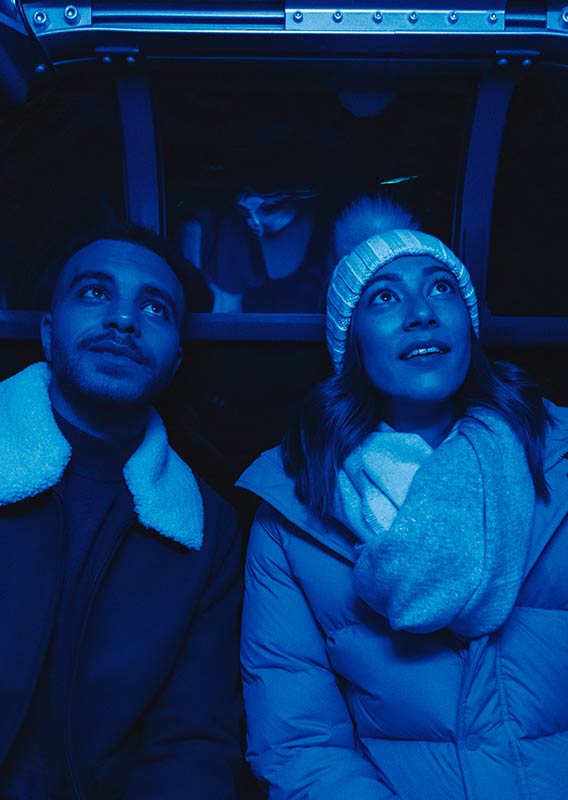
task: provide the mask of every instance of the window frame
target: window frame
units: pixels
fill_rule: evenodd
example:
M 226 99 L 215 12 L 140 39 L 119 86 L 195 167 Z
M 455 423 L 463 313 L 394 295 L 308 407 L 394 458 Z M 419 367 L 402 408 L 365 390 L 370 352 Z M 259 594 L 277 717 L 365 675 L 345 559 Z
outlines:
M 568 326 L 564 317 L 509 317 L 492 314 L 487 305 L 487 280 L 493 199 L 503 133 L 516 73 L 522 63 L 518 54 L 512 65 L 507 59 L 471 61 L 481 78 L 474 111 L 471 121 L 466 151 L 462 154 L 461 179 L 456 185 L 454 230 L 451 244 L 470 269 L 478 292 L 483 342 L 488 344 L 503 345 L 568 344 Z M 115 78 L 121 125 L 121 141 L 123 164 L 123 190 L 127 214 L 132 221 L 160 232 L 166 227 L 164 195 L 165 191 L 161 145 L 154 120 L 155 108 L 151 93 L 150 72 L 135 66 L 130 73 L 119 72 Z M 202 341 L 321 341 L 324 336 L 324 316 L 320 314 L 252 314 L 194 313 L 187 316 L 186 337 Z M 0 339 L 37 339 L 41 312 L 4 310 L 0 312 Z M 452 70 L 452 59 L 442 59 L 446 69 Z M 404 62 L 409 59 L 393 59 L 393 69 Z

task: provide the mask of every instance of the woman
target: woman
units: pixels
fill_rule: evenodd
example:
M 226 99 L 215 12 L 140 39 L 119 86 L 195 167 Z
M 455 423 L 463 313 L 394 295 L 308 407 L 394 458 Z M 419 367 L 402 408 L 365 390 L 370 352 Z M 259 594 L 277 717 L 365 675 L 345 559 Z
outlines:
M 244 117 L 231 138 L 231 148 L 221 160 L 225 188 L 214 202 L 203 197 L 180 227 L 178 236 L 180 249 L 185 258 L 202 270 L 214 295 L 213 312 L 305 313 L 322 311 L 325 304 L 325 288 L 335 261 L 332 245 L 333 222 L 343 201 L 346 154 L 344 144 L 330 126 L 307 123 L 279 109 L 273 113 Z
M 336 266 L 328 292 L 327 339 L 336 374 L 315 388 L 280 448 L 264 454 L 242 477 L 239 484 L 264 498 L 252 529 L 248 555 L 242 647 L 250 763 L 274 800 L 388 800 L 441 800 L 541 798 L 562 800 L 568 796 L 568 512 L 568 414 L 543 401 L 536 388 L 516 366 L 488 362 L 477 340 L 477 303 L 467 270 L 439 240 L 417 231 L 389 205 L 365 201 L 349 213 L 342 226 L 360 242 Z
M 219 209 L 205 209 L 196 214 L 196 219 L 184 221 L 180 230 L 180 248 L 185 258 L 199 267 L 207 278 L 214 297 L 213 312 L 312 312 L 322 310 L 325 299 L 325 284 L 333 263 L 331 248 L 333 210 L 331 201 L 319 194 L 317 190 L 274 181 L 272 186 L 260 188 L 242 185 L 237 195 Z

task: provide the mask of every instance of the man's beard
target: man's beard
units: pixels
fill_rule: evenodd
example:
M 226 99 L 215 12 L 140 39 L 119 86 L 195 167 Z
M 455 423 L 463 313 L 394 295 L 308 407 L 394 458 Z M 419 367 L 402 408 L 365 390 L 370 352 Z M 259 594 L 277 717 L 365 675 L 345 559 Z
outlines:
M 103 368 L 91 370 L 84 355 L 88 350 L 86 346 L 78 348 L 76 353 L 70 353 L 61 342 L 54 340 L 52 344 L 52 371 L 62 390 L 71 402 L 80 408 L 82 404 L 95 405 L 109 410 L 146 407 L 152 403 L 157 395 L 168 385 L 170 378 L 164 375 L 161 380 L 155 374 L 150 365 L 146 380 L 142 380 L 141 376 L 134 376 L 131 380 L 123 373 L 123 364 L 117 363 L 114 376 L 110 360 L 106 374 Z M 144 370 L 144 366 L 136 366 L 136 370 Z

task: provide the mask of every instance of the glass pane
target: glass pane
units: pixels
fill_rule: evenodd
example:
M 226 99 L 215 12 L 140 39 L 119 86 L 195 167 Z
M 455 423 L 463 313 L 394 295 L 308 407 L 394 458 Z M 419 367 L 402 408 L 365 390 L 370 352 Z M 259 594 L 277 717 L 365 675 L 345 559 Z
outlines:
M 120 130 L 115 103 L 115 94 L 111 80 L 76 75 L 48 86 L 24 106 L 10 109 L 0 114 L 0 179 L 3 189 L 0 200 L 1 302 L 3 308 L 28 309 L 44 307 L 46 302 L 42 277 L 64 245 L 80 231 L 109 222 L 122 215 L 122 168 L 120 152 Z
M 416 87 L 379 91 L 333 91 L 301 79 L 300 67 L 296 76 L 253 77 L 225 69 L 224 79 L 171 73 L 156 75 L 154 89 L 164 148 L 168 234 L 183 258 L 203 270 L 211 292 L 209 309 L 221 311 L 310 313 L 323 311 L 328 274 L 337 260 L 333 242 L 333 225 L 338 212 L 358 195 L 380 190 L 395 197 L 413 212 L 424 229 L 450 240 L 456 179 L 472 87 L 469 83 Z
M 568 181 L 568 161 L 566 157 L 566 145 L 568 133 L 568 72 L 564 70 L 543 70 L 524 79 L 515 90 L 507 122 L 496 188 L 488 282 L 488 304 L 493 313 L 505 315 L 554 316 L 568 314 L 568 269 L 566 265 L 566 188 Z
M 197 473 L 225 495 L 231 495 L 233 483 L 244 469 L 260 452 L 277 444 L 286 430 L 293 412 L 309 389 L 327 374 L 328 366 L 321 345 L 316 343 L 266 342 L 245 343 L 237 342 L 194 342 L 188 344 L 185 358 L 174 380 L 172 391 L 165 394 L 159 407 L 167 426 L 171 442 L 175 450 L 195 467 Z

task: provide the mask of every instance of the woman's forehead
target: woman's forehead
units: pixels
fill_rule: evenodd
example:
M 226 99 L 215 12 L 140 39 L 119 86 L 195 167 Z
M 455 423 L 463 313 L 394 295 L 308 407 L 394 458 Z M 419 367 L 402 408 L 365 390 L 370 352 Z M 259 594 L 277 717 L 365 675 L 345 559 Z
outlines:
M 404 281 L 408 277 L 427 277 L 430 275 L 441 271 L 450 275 L 454 274 L 448 267 L 430 256 L 424 255 L 408 255 L 406 256 L 399 256 L 389 263 L 379 268 L 372 276 L 367 283 L 365 291 L 374 284 L 382 280 Z
M 249 210 L 256 210 L 261 207 L 266 203 L 274 204 L 287 202 L 292 199 L 290 194 L 282 192 L 277 192 L 273 193 L 260 194 L 254 193 L 243 193 L 238 196 L 237 201 L 240 206 Z

